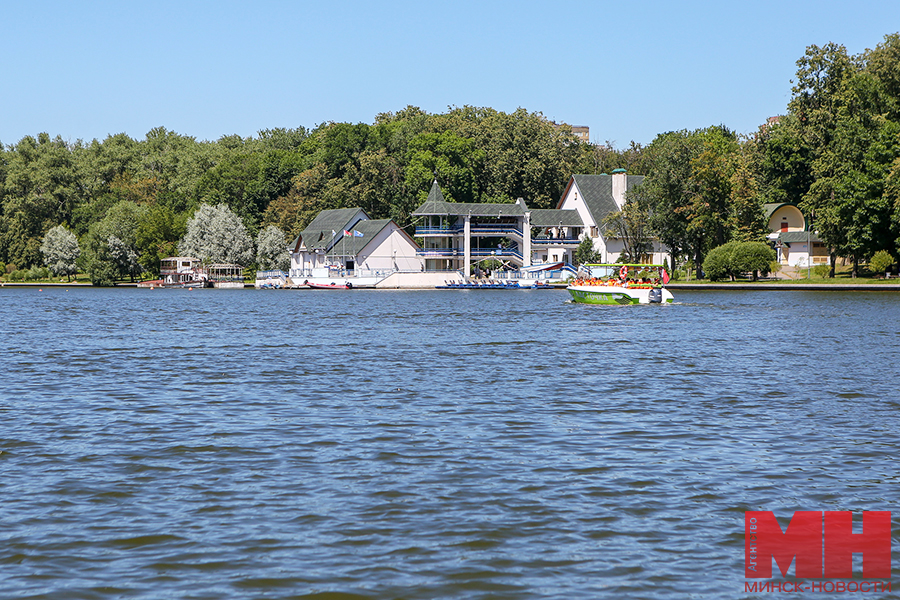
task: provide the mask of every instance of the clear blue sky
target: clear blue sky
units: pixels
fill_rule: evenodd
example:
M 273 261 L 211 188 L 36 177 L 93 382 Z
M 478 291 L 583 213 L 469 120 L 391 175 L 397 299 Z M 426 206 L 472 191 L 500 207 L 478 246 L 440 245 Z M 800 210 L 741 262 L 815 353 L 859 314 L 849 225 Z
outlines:
M 227 134 L 254 135 L 262 128 L 313 126 L 327 121 L 372 123 L 378 113 L 398 111 L 411 104 L 433 113 L 444 113 L 449 106 L 477 105 L 509 112 L 521 107 L 560 122 L 590 126 L 592 142 L 611 141 L 621 149 L 632 140 L 647 144 L 660 132 L 723 124 L 741 133 L 751 132 L 768 117 L 785 112 L 796 62 L 809 44 L 842 43 L 852 55 L 883 42 L 884 35 L 900 31 L 900 8 L 895 2 L 799 0 L 745 2 L 601 1 L 512 2 L 328 1 L 97 1 L 5 0 L 0 15 L 0 139 L 5 145 L 44 131 L 71 141 L 99 139 L 122 131 L 139 140 L 157 125 L 207 141 Z

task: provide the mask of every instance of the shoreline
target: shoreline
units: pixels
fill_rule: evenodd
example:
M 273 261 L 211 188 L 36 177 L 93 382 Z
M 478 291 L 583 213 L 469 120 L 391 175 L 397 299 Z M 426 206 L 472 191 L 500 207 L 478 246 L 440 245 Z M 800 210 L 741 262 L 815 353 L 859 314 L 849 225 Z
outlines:
M 730 283 L 671 283 L 666 286 L 667 289 L 678 290 L 699 290 L 782 291 L 786 290 L 791 291 L 803 290 L 808 291 L 900 291 L 900 283 L 798 283 L 738 282 Z
M 671 290 L 696 291 L 726 291 L 731 290 L 744 291 L 883 291 L 900 292 L 900 283 L 790 283 L 748 282 L 733 282 L 731 283 L 671 283 L 664 287 Z M 12 282 L 1 282 L 0 287 L 95 287 L 88 283 L 64 282 L 57 283 Z M 138 288 L 138 283 L 121 283 L 111 287 L 126 288 Z M 410 287 L 408 288 L 381 288 L 384 289 L 433 289 L 435 288 Z M 244 289 L 256 289 L 253 283 L 244 283 Z M 554 289 L 565 289 L 567 285 L 559 284 L 553 284 Z M 378 288 L 359 288 L 363 289 L 380 289 Z

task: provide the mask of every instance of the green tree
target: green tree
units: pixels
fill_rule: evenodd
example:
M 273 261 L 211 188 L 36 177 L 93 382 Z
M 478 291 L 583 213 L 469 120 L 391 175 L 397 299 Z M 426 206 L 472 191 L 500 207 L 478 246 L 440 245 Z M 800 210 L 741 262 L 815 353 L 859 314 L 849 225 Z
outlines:
M 708 252 L 703 264 L 703 269 L 708 279 L 716 281 L 729 276 L 733 282 L 736 277 L 744 273 L 752 273 L 752 279 L 756 282 L 760 273 L 764 275 L 768 274 L 771 263 L 776 257 L 775 251 L 767 244 L 763 242 L 739 242 L 733 241 L 713 248 Z
M 728 227 L 732 233 L 732 239 L 739 241 L 763 241 L 769 232 L 765 217 L 757 176 L 755 174 L 755 155 L 757 148 L 752 142 L 744 142 L 735 156 L 735 166 L 730 179 L 730 206 Z
M 478 202 L 481 197 L 476 183 L 476 172 L 483 167 L 484 152 L 477 149 L 474 140 L 462 138 L 451 130 L 440 133 L 423 133 L 409 142 L 409 156 L 406 171 L 406 187 L 411 190 L 418 190 L 418 203 L 424 202 L 433 181 L 436 177 L 441 183 L 442 192 L 447 200 L 453 202 Z
M 135 232 L 135 245 L 139 262 L 144 271 L 151 274 L 155 277 L 159 275 L 160 261 L 177 253 L 177 243 L 186 231 L 186 215 L 175 215 L 167 206 L 153 205 L 148 207 Z
M 756 177 L 763 203 L 790 203 L 799 205 L 813 182 L 811 154 L 812 150 L 803 138 L 799 120 L 795 114 L 789 114 L 782 117 L 775 123 L 762 126 L 752 142 L 756 149 L 750 156 L 755 157 L 753 170 Z
M 651 231 L 672 251 L 674 257 L 682 256 L 692 258 L 695 264 L 701 264 L 706 251 L 730 239 L 734 215 L 731 204 L 732 194 L 732 179 L 734 175 L 738 145 L 736 136 L 721 125 L 699 130 L 672 132 L 660 135 L 646 149 L 648 172 L 642 188 L 649 202 Z
M 892 94 L 896 90 L 897 76 L 888 65 L 890 58 L 900 52 L 898 36 L 887 36 L 884 44 L 857 57 L 848 56 L 843 46 L 829 44 L 823 47 L 810 46 L 798 65 L 797 83 L 789 108 L 798 118 L 800 133 L 812 156 L 812 183 L 801 204 L 808 214 L 814 214 L 817 233 L 832 250 L 832 275 L 835 254 L 849 256 L 853 263 L 852 276 L 856 277 L 860 261 L 882 248 L 894 252 L 896 244 L 888 186 L 893 163 L 900 154 L 897 121 L 893 120 L 897 100 Z
M 639 263 L 652 250 L 652 239 L 650 233 L 650 207 L 648 199 L 643 193 L 641 186 L 636 186 L 626 193 L 626 201 L 622 210 L 611 213 L 605 218 L 606 234 L 611 237 L 621 239 L 623 243 L 623 260 L 630 263 Z
M 21 268 L 42 263 L 40 247 L 44 234 L 55 225 L 70 222 L 73 209 L 80 199 L 81 187 L 68 144 L 58 136 L 52 140 L 48 133 L 42 133 L 36 138 L 27 136 L 5 153 L 5 168 L 6 176 L 2 186 L 2 210 L 0 216 L 0 261 L 13 262 Z
M 299 235 L 321 210 L 339 207 L 328 201 L 334 199 L 334 194 L 329 194 L 326 200 L 326 193 L 331 184 L 327 177 L 327 170 L 324 164 L 319 163 L 304 171 L 293 178 L 291 188 L 286 195 L 278 198 L 270 204 L 264 214 L 263 225 L 274 225 L 292 237 Z
M 776 252 L 767 243 L 756 241 L 749 241 L 745 242 L 738 242 L 731 253 L 731 259 L 733 262 L 733 273 L 752 273 L 752 280 L 756 282 L 760 273 L 764 276 L 768 275 L 772 262 L 776 260 Z
M 869 262 L 869 267 L 872 272 L 878 274 L 884 274 L 895 262 L 892 256 L 887 251 L 881 250 L 873 255 Z
M 113 285 L 115 281 L 128 276 L 132 282 L 141 271 L 140 258 L 137 246 L 137 231 L 147 211 L 146 207 L 131 201 L 125 200 L 114 205 L 101 220 L 91 225 L 88 232 L 83 238 L 85 269 L 90 276 L 93 284 L 102 286 Z
M 728 242 L 728 243 L 718 246 L 710 250 L 707 254 L 702 265 L 705 276 L 712 281 L 717 281 L 726 277 L 730 277 L 733 281 L 738 273 L 735 269 L 735 262 L 732 256 L 739 242 Z
M 596 263 L 600 262 L 600 255 L 594 248 L 592 239 L 588 236 L 582 237 L 582 239 L 574 254 L 574 260 L 576 265 Z

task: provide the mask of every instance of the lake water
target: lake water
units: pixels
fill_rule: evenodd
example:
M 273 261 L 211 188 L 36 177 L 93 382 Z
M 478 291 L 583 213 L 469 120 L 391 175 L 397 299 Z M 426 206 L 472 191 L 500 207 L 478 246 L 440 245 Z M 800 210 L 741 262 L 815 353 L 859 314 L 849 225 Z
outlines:
M 270 291 L 25 288 L 0 288 L 2 322 L 0 420 L 0 597 L 64 599 L 429 598 L 741 598 L 743 593 L 743 511 L 768 509 L 785 518 L 797 510 L 862 510 L 896 509 L 900 435 L 900 294 L 887 292 L 675 292 L 677 304 L 666 306 L 590 306 L 570 304 L 564 291 Z

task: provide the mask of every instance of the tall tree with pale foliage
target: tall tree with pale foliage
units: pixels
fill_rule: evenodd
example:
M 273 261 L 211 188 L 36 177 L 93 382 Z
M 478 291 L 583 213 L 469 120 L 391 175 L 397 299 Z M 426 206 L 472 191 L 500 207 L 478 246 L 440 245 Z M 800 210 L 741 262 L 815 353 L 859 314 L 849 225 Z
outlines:
M 259 270 L 280 270 L 285 271 L 290 268 L 290 255 L 288 252 L 284 234 L 279 228 L 273 225 L 269 225 L 260 232 L 257 238 L 257 250 L 256 259 Z
M 254 259 L 253 242 L 242 221 L 227 205 L 221 204 L 214 206 L 202 204 L 187 223 L 187 231 L 178 246 L 181 255 L 199 258 L 206 264 L 219 263 L 249 265 Z
M 81 253 L 77 238 L 74 233 L 70 232 L 61 224 L 48 231 L 43 240 L 41 251 L 44 256 L 46 265 L 56 276 L 67 275 L 67 280 L 71 281 L 71 276 L 77 272 L 77 260 Z

